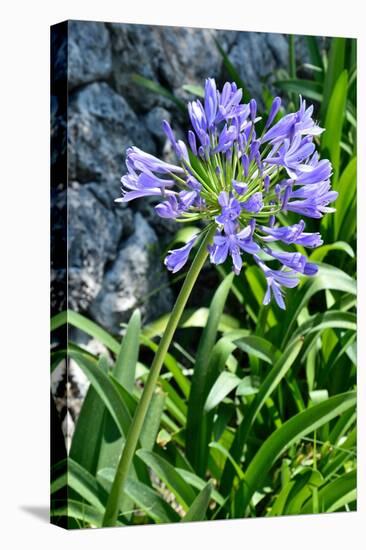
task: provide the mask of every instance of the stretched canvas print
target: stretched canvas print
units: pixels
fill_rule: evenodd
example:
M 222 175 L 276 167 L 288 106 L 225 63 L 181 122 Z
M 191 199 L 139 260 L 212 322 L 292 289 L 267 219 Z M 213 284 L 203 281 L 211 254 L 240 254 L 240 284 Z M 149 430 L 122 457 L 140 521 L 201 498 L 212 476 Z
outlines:
M 71 529 L 355 511 L 356 501 L 356 39 L 80 21 L 68 21 L 51 27 L 51 315 L 51 523 Z

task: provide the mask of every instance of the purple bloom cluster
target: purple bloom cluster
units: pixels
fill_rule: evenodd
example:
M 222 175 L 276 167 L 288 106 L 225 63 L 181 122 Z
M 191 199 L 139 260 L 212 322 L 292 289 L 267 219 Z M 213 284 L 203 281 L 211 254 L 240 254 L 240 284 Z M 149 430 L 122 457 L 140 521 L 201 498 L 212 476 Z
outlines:
M 159 217 L 175 219 L 180 222 L 203 220 L 218 227 L 213 242 L 209 247 L 210 259 L 213 264 L 222 264 L 230 255 L 236 275 L 240 273 L 245 253 L 251 255 L 266 277 L 267 289 L 262 303 L 269 304 L 272 295 L 279 307 L 284 309 L 283 289 L 297 286 L 300 274 L 315 275 L 317 267 L 307 261 L 307 257 L 299 252 L 284 250 L 284 245 L 299 245 L 310 248 L 322 245 L 321 234 L 305 232 L 305 223 L 302 217 L 319 218 L 335 209 L 328 207 L 338 196 L 331 188 L 330 179 L 333 170 L 329 160 L 319 158 L 313 138 L 323 131 L 312 118 L 313 108 L 300 98 L 299 111 L 278 118 L 281 102 L 277 96 L 273 101 L 267 120 L 260 126 L 264 129 L 258 135 L 257 124 L 261 119 L 257 113 L 257 104 L 253 98 L 248 104 L 241 103 L 242 91 L 233 83 L 227 83 L 219 91 L 213 78 L 206 79 L 204 101 L 197 100 L 187 104 L 192 129 L 188 131 L 187 143 L 177 139 L 169 123 L 164 120 L 163 128 L 179 162 L 175 165 L 167 163 L 135 147 L 128 148 L 126 162 L 128 173 L 122 177 L 122 197 L 116 201 L 126 202 L 143 196 L 156 196 L 161 198 L 155 209 Z M 198 238 L 199 233 L 184 246 L 169 252 L 165 262 L 168 269 L 175 273 L 185 265 L 191 250 Z M 282 225 L 277 216 L 288 211 L 300 215 L 299 221 L 291 225 Z

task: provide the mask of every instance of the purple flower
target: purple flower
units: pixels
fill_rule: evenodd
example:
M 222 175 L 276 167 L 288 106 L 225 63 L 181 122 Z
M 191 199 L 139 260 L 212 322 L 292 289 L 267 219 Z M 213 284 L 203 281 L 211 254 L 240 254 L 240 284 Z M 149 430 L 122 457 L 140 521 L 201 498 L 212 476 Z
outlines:
M 309 138 L 302 138 L 299 134 L 291 141 L 286 138 L 279 149 L 277 149 L 277 156 L 273 157 L 267 157 L 265 162 L 268 164 L 277 164 L 285 167 L 288 172 L 290 177 L 292 178 L 296 177 L 296 172 L 293 171 L 307 158 L 315 152 L 315 146 Z
M 324 131 L 312 120 L 313 105 L 306 109 L 306 102 L 300 98 L 300 107 L 298 112 L 289 114 L 285 116 L 279 121 L 269 130 L 263 135 L 262 143 L 269 142 L 276 142 L 281 141 L 287 138 L 291 139 L 298 135 L 302 136 L 307 135 L 319 135 Z
M 290 200 L 287 205 L 286 209 L 311 218 L 321 218 L 326 213 L 334 212 L 336 210 L 328 206 L 331 202 L 335 201 L 338 195 L 337 191 L 331 191 L 330 183 L 327 181 L 315 188 L 312 184 L 303 186 L 291 193 L 291 199 L 303 199 L 301 200 Z
M 220 264 L 224 262 L 229 254 L 231 255 L 233 262 L 234 272 L 238 275 L 240 272 L 242 265 L 241 251 L 244 251 L 250 254 L 256 254 L 259 250 L 259 246 L 251 239 L 252 228 L 248 226 L 237 233 L 233 232 L 223 235 L 219 233 L 215 234 L 213 245 L 209 248 L 211 261 L 216 264 Z
M 218 202 L 221 207 L 221 214 L 215 217 L 216 222 L 223 225 L 230 231 L 232 226 L 232 222 L 237 219 L 240 214 L 241 210 L 241 206 L 238 200 L 237 200 L 231 195 L 224 191 L 222 191 L 218 198 Z
M 260 211 L 262 209 L 263 205 L 263 196 L 261 192 L 255 192 L 250 198 L 245 201 L 241 203 L 242 208 L 249 212 L 256 213 Z
M 128 148 L 126 162 L 127 172 L 122 178 L 122 197 L 117 201 L 126 202 L 144 196 L 156 196 L 161 198 L 155 209 L 158 216 L 179 221 L 217 225 L 217 231 L 209 250 L 211 262 L 219 264 L 231 257 L 235 273 L 239 274 L 246 256 L 252 255 L 266 277 L 267 287 L 264 303 L 268 303 L 272 296 L 280 307 L 284 309 L 283 288 L 292 288 L 298 284 L 300 275 L 312 276 L 318 268 L 307 261 L 307 257 L 293 249 L 283 249 L 293 245 L 314 248 L 322 244 L 320 232 L 305 232 L 305 222 L 302 218 L 286 226 L 287 211 L 302 217 L 319 218 L 335 210 L 330 204 L 338 197 L 331 187 L 332 166 L 328 159 L 319 159 L 314 138 L 323 131 L 313 119 L 313 108 L 300 98 L 299 109 L 278 119 L 281 101 L 278 97 L 274 99 L 263 131 L 257 132 L 258 106 L 254 99 L 242 104 L 242 90 L 234 83 L 227 82 L 220 90 L 213 78 L 207 78 L 204 87 L 204 99 L 190 102 L 187 107 L 191 125 L 187 135 L 190 153 L 185 142 L 177 139 L 171 124 L 163 120 L 163 128 L 177 158 L 177 165 L 166 162 L 135 147 Z M 175 273 L 184 266 L 196 237 L 180 249 L 170 251 L 165 261 L 168 268 Z M 283 269 L 271 269 L 257 256 L 260 252 L 268 254 L 271 262 L 277 262 Z M 273 248 L 269 244 L 276 241 L 280 246 Z
M 180 214 L 182 210 L 177 199 L 176 195 L 170 195 L 167 200 L 155 206 L 155 210 L 161 218 L 176 218 Z
M 168 255 L 165 259 L 164 262 L 167 268 L 174 273 L 180 270 L 186 263 L 188 259 L 191 250 L 195 243 L 197 239 L 197 235 L 195 235 L 187 244 L 178 249 L 168 251 Z
M 291 226 L 275 227 L 260 226 L 260 230 L 268 236 L 262 237 L 262 240 L 266 242 L 278 241 L 279 240 L 286 244 L 298 244 L 306 247 L 313 248 L 320 246 L 323 242 L 319 233 L 304 233 L 305 224 L 304 220 L 300 220 L 300 222 Z
M 297 184 L 317 184 L 330 179 L 332 172 L 332 167 L 330 162 L 326 158 L 318 162 L 317 160 L 317 156 L 318 155 L 314 156 L 314 160 L 308 163 L 299 165 L 296 171 L 295 180 Z
M 208 127 L 212 127 L 216 117 L 218 105 L 218 99 L 216 85 L 214 78 L 207 78 L 205 84 L 205 102 L 204 100 L 206 118 Z
M 282 265 L 301 273 L 303 274 L 306 263 L 306 257 L 301 254 L 297 252 L 286 252 L 273 250 L 268 247 L 265 247 L 265 251 L 274 258 L 278 260 Z
M 299 282 L 298 275 L 295 271 L 291 270 L 287 271 L 281 270 L 274 270 L 267 267 L 258 257 L 254 256 L 255 259 L 265 275 L 267 284 L 267 289 L 263 301 L 263 305 L 268 305 L 271 300 L 272 294 L 278 306 L 282 309 L 286 309 L 286 308 L 281 287 L 292 288 L 296 287 Z
M 170 164 L 160 160 L 152 155 L 145 152 L 136 147 L 132 147 L 127 150 L 127 160 L 130 164 L 133 169 L 137 171 L 148 172 L 156 172 L 165 174 L 170 173 L 182 173 L 183 171 L 182 167 Z
M 281 104 L 281 98 L 277 97 L 275 97 L 272 103 L 268 118 L 266 122 L 266 126 L 264 127 L 268 128 L 270 127 L 280 108 Z
M 233 179 L 232 181 L 232 185 L 234 189 L 238 195 L 244 195 L 246 192 L 248 188 L 248 184 L 243 182 L 239 182 Z

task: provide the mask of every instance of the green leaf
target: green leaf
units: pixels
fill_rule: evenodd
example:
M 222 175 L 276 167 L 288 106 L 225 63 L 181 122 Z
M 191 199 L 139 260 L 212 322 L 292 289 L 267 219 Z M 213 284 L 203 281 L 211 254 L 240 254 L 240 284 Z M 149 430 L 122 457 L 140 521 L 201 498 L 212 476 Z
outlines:
M 163 86 L 152 80 L 142 76 L 138 74 L 132 74 L 132 81 L 136 84 L 150 91 L 171 101 L 184 113 L 186 112 L 186 107 L 185 103 L 175 96 L 173 93 Z
M 123 402 L 119 393 L 113 383 L 105 372 L 101 369 L 87 356 L 79 352 L 73 351 L 69 351 L 69 357 L 75 360 L 88 378 L 101 399 L 108 410 L 119 429 L 121 434 L 125 435 L 129 427 L 131 421 L 131 417 L 127 408 Z
M 166 394 L 162 392 L 158 387 L 154 393 L 147 413 L 144 422 L 140 437 L 141 447 L 147 450 L 152 451 L 157 437 L 164 408 L 166 398 Z
M 329 103 L 330 98 L 334 89 L 336 83 L 338 79 L 345 67 L 345 52 L 346 40 L 343 38 L 332 38 L 331 43 L 324 83 L 323 101 L 321 108 L 322 120 L 324 120 L 324 116 Z
M 267 438 L 261 446 L 247 468 L 245 474 L 243 510 L 247 510 L 246 509 L 254 492 L 261 487 L 266 476 L 270 469 L 276 461 L 292 444 L 308 434 L 313 432 L 333 419 L 347 411 L 356 405 L 356 396 L 355 392 L 348 392 L 330 398 L 299 413 L 291 418 Z
M 345 117 L 348 85 L 348 75 L 346 70 L 340 74 L 330 98 L 325 121 L 325 131 L 322 136 L 322 150 L 325 156 L 329 154 L 332 164 L 334 173 L 333 177 L 336 182 L 338 178 L 340 163 L 340 145 Z
M 176 360 L 170 353 L 166 353 L 164 360 L 164 366 L 170 371 L 182 392 L 185 397 L 188 397 L 190 389 L 190 383 L 188 379 L 183 375 L 182 368 Z M 144 335 L 141 335 L 141 340 L 142 344 L 150 349 L 154 352 L 156 352 L 159 346 L 149 338 Z
M 212 484 L 210 480 L 196 497 L 189 509 L 183 518 L 181 522 L 203 521 L 206 517 L 206 512 L 210 501 L 212 490 Z
M 353 470 L 343 475 L 321 488 L 318 493 L 319 505 L 320 512 L 333 512 L 342 508 L 346 505 L 356 500 L 357 495 L 356 492 L 356 485 L 357 481 L 356 474 L 356 470 Z M 312 503 L 310 498 L 304 505 L 301 510 L 301 514 L 307 514 L 312 512 Z
M 241 383 L 241 379 L 234 374 L 225 371 L 221 373 L 212 387 L 207 398 L 204 406 L 204 410 L 206 413 L 210 411 L 214 408 L 234 389 Z
M 203 87 L 199 85 L 190 84 L 186 84 L 182 86 L 183 90 L 195 96 L 202 98 L 204 98 L 204 89 Z
M 107 498 L 107 494 L 103 487 L 98 482 L 94 476 L 84 468 L 72 459 L 69 458 L 62 462 L 67 462 L 67 472 L 60 477 L 56 476 L 51 485 L 51 493 L 57 492 L 61 488 L 66 485 L 75 491 L 92 506 L 102 512 L 103 512 Z M 60 462 L 53 470 L 58 470 L 63 471 L 63 466 Z
M 190 328 L 194 327 L 199 328 L 203 328 L 207 325 L 209 314 L 209 308 L 202 307 L 194 310 L 190 309 L 186 309 L 183 314 L 179 323 L 179 328 Z M 143 335 L 151 339 L 164 333 L 169 319 L 169 313 L 161 317 L 157 320 L 144 327 L 143 331 Z M 239 324 L 238 320 L 231 316 L 223 314 L 220 320 L 218 330 L 224 332 L 239 328 Z
M 192 488 L 187 484 L 178 472 L 167 460 L 152 452 L 141 449 L 136 452 L 137 454 L 146 465 L 153 470 L 158 477 L 163 481 L 174 494 L 179 502 L 186 511 L 188 509 L 194 500 L 196 495 Z
M 52 374 L 53 372 L 64 359 L 65 361 L 67 357 L 67 353 L 66 350 L 57 350 L 52 352 L 51 353 L 51 366 L 50 373 Z
M 237 430 L 231 447 L 230 452 L 234 460 L 239 461 L 241 456 L 251 428 L 264 403 L 280 383 L 295 361 L 299 354 L 303 344 L 302 338 L 299 338 L 290 345 L 280 357 L 261 384 L 257 393 Z M 233 471 L 228 462 L 223 473 L 221 486 L 223 494 L 228 494 L 231 488 L 231 484 L 233 479 Z
M 202 333 L 196 357 L 196 361 L 192 378 L 191 389 L 188 403 L 186 447 L 187 456 L 192 465 L 199 475 L 203 475 L 206 468 L 208 453 L 209 432 L 208 419 L 204 417 L 204 404 L 211 386 L 216 378 L 218 373 L 210 372 L 210 365 L 209 361 L 210 353 L 215 343 L 219 324 L 227 297 L 233 280 L 233 273 L 225 278 L 216 291 L 211 303 L 207 323 Z
M 178 243 L 182 243 L 187 244 L 189 240 L 190 240 L 196 235 L 200 232 L 200 228 L 197 227 L 192 225 L 188 225 L 188 226 L 183 227 L 176 232 L 172 241 L 171 240 L 170 248 L 172 248 Z
M 245 376 L 240 382 L 240 383 L 237 388 L 236 393 L 237 396 L 249 396 L 258 393 L 259 389 L 259 382 L 255 383 L 256 378 L 251 376 Z
M 333 266 L 325 264 L 320 264 L 318 274 L 313 278 L 309 278 L 300 288 L 296 289 L 296 293 L 292 294 L 291 300 L 289 301 L 284 320 L 280 328 L 279 341 L 286 345 L 291 336 L 294 331 L 296 323 L 301 312 L 308 303 L 311 297 L 318 292 L 326 289 L 331 290 L 345 292 L 356 296 L 356 281 L 343 271 Z
M 240 466 L 230 453 L 224 446 L 217 442 L 212 442 L 209 444 L 210 448 L 215 449 L 225 457 L 230 463 L 234 469 L 234 470 L 236 474 L 241 480 L 244 479 L 244 474 Z
M 105 406 L 103 401 L 93 386 L 90 384 L 85 398 L 75 427 L 70 450 L 70 458 L 83 467 L 92 474 L 95 474 L 97 470 L 101 440 L 103 432 Z
M 274 82 L 274 85 L 285 91 L 289 93 L 295 93 L 303 96 L 320 103 L 322 102 L 322 85 L 320 82 L 316 82 L 312 80 L 298 79 L 292 79 L 290 80 L 278 80 Z
M 147 516 L 152 518 L 157 523 L 172 523 L 180 521 L 180 517 L 176 511 L 165 501 L 152 489 L 143 483 L 130 478 L 126 480 L 125 493 L 145 512 Z
M 315 262 L 322 262 L 328 253 L 332 251 L 337 250 L 344 252 L 352 258 L 354 258 L 354 252 L 352 248 L 348 243 L 342 241 L 338 241 L 331 244 L 325 245 L 322 246 L 313 251 L 309 258 L 310 261 Z
M 354 313 L 335 310 L 331 310 L 324 313 L 320 313 L 310 317 L 308 320 L 301 324 L 297 330 L 293 334 L 291 340 L 302 336 L 311 337 L 316 339 L 319 335 L 319 333 L 329 328 L 338 328 L 347 329 L 355 331 L 356 329 L 356 316 Z M 307 345 L 310 342 L 306 342 Z M 304 360 L 305 355 L 303 357 Z
M 116 361 L 113 371 L 113 375 L 110 379 L 117 389 L 132 419 L 136 404 L 130 393 L 132 393 L 134 386 L 136 367 L 139 352 L 140 316 L 139 310 L 135 310 L 130 319 Z M 116 468 L 121 454 L 124 439 L 110 412 L 106 408 L 104 414 L 104 419 L 98 464 L 98 470 L 109 467 Z M 132 502 L 122 494 L 120 504 L 122 512 L 132 509 Z
M 103 344 L 113 352 L 117 354 L 120 348 L 119 342 L 106 331 L 97 324 L 78 313 L 71 310 L 67 310 L 55 315 L 51 320 L 51 331 L 55 330 L 61 326 L 68 324 L 72 325 L 93 337 Z
M 321 402 L 324 401 L 329 398 L 329 393 L 327 389 L 316 389 L 318 390 L 313 390 L 309 392 L 310 402 L 310 406 Z
M 283 513 L 287 515 L 292 514 L 297 514 L 301 513 L 301 508 L 305 500 L 313 495 L 313 492 L 325 481 L 320 473 L 320 472 L 309 467 L 306 467 L 297 475 L 294 481 L 294 484 L 288 497 Z
M 168 523 L 180 521 L 180 517 L 171 507 L 171 506 L 160 497 L 155 490 L 138 480 L 130 478 L 126 480 L 125 491 L 126 495 L 139 507 L 144 511 L 147 516 L 157 523 Z M 111 468 L 106 468 L 98 471 L 98 477 L 105 482 L 109 489 L 113 481 L 115 474 L 115 469 Z
M 68 499 L 67 503 L 62 502 L 62 503 L 51 502 L 51 517 L 59 517 L 74 518 L 82 521 L 92 526 L 99 527 L 102 525 L 103 515 L 100 511 L 96 509 L 92 506 L 86 504 L 72 499 Z
M 334 188 L 339 194 L 335 204 L 337 209 L 334 215 L 334 239 L 342 235 L 341 230 L 344 220 L 347 224 L 348 213 L 351 205 L 355 199 L 356 193 L 357 171 L 357 158 L 353 157 L 343 171 L 338 181 L 335 182 Z
M 261 337 L 249 335 L 242 338 L 234 342 L 236 346 L 240 349 L 244 351 L 248 354 L 258 358 L 270 364 L 272 364 L 279 352 L 272 343 L 265 339 Z
M 205 487 L 206 483 L 204 480 L 192 472 L 181 468 L 176 468 L 177 471 L 187 483 L 200 491 Z M 221 507 L 224 503 L 224 499 L 218 491 L 213 488 L 211 495 L 212 499 L 215 500 Z
M 322 59 L 317 40 L 317 37 L 311 36 L 307 36 L 306 39 L 309 55 L 311 62 L 314 66 L 320 68 L 322 72 L 324 68 Z M 322 81 L 322 74 L 315 72 L 314 76 L 316 80 Z
M 131 317 L 124 337 L 123 338 L 122 343 L 113 372 L 116 379 L 131 393 L 134 386 L 136 365 L 137 363 L 139 351 L 139 342 L 141 323 L 141 316 L 139 310 L 135 310 Z

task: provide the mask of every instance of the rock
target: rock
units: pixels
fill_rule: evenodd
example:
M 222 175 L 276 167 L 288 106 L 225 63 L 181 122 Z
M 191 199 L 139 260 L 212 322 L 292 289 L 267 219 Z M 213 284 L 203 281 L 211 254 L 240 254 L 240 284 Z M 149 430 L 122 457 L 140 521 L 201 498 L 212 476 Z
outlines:
M 63 92 L 62 84 L 63 84 L 67 75 L 68 40 L 68 22 L 63 22 L 52 26 L 51 37 L 51 86 L 54 92 L 57 90 Z M 61 82 L 61 89 L 57 88 Z
M 79 21 L 68 21 L 68 81 L 69 89 L 94 81 L 108 78 L 111 72 L 112 66 L 112 60 L 110 38 L 109 33 L 104 23 L 99 22 Z
M 123 163 L 124 154 L 127 147 L 134 145 L 142 148 L 151 153 L 155 153 L 155 145 L 142 120 L 139 120 L 124 98 L 119 95 L 106 83 L 93 83 L 78 91 L 71 96 L 69 104 L 69 124 L 68 139 L 69 161 L 69 179 L 74 179 L 80 182 L 98 182 L 110 186 L 111 194 L 114 198 L 120 195 L 120 178 L 125 169 Z
M 135 231 L 122 246 L 113 264 L 105 274 L 102 286 L 96 298 L 90 306 L 89 313 L 95 320 L 114 334 L 120 333 L 120 323 L 128 321 L 133 311 L 138 307 L 140 308 L 145 322 L 156 318 L 171 309 L 172 303 L 172 295 L 168 285 L 168 281 L 158 244 L 158 240 L 154 231 L 140 214 L 136 213 L 134 217 Z M 162 291 L 149 294 L 163 286 Z
M 232 63 L 236 68 L 240 77 L 253 97 L 260 103 L 263 87 L 263 80 L 274 75 L 275 71 L 281 67 L 287 69 L 288 67 L 288 42 L 286 37 L 282 34 L 249 32 L 243 32 L 237 31 L 233 41 L 234 45 L 229 50 L 228 54 Z M 225 31 L 230 34 L 233 31 Z
M 185 84 L 197 84 L 202 85 L 205 77 L 218 75 L 221 68 L 221 57 L 215 45 L 214 41 L 217 31 L 208 29 L 196 29 L 192 28 L 123 24 L 108 24 L 111 34 L 113 62 L 112 72 L 115 89 L 126 98 L 135 109 L 146 112 L 156 105 L 168 106 L 169 110 L 175 109 L 172 102 L 154 93 L 145 91 L 134 83 L 133 74 L 139 74 L 162 85 L 183 98 L 188 97 L 181 87 Z
M 167 138 L 165 132 L 163 131 L 162 124 L 163 120 L 171 121 L 171 116 L 170 112 L 163 108 L 158 106 L 156 106 L 148 112 L 145 118 L 147 128 L 152 135 L 158 139 L 161 144 L 165 143 Z
M 67 452 L 70 450 L 72 437 L 75 429 L 75 424 L 73 419 L 69 411 L 67 410 L 66 414 L 62 423 L 61 426 L 65 440 L 65 441 Z
M 123 233 L 123 219 L 115 215 L 111 209 L 107 209 L 98 199 L 94 193 L 92 184 L 84 185 L 73 184 L 73 188 L 69 188 L 67 197 L 68 203 L 68 304 L 71 309 L 85 311 L 100 290 L 102 283 L 106 264 L 115 258 L 118 243 Z

